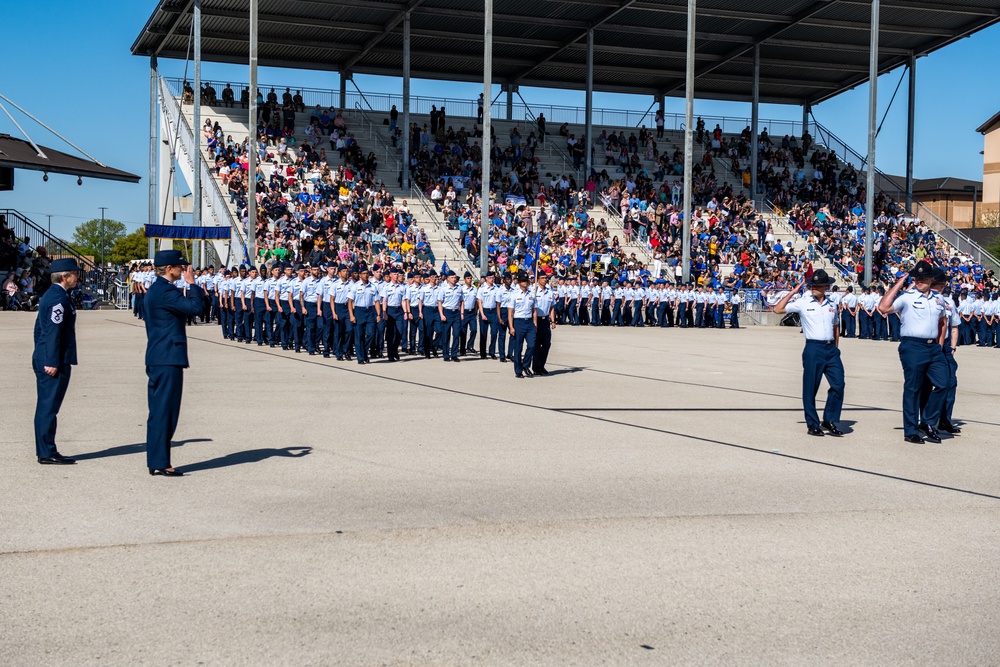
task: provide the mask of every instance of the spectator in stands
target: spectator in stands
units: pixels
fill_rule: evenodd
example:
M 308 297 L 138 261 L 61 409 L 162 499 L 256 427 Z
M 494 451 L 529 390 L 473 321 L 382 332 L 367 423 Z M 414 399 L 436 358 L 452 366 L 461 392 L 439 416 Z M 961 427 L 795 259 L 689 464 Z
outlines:
M 250 92 L 248 87 L 244 87 L 241 93 L 241 108 L 245 109 L 249 109 L 250 97 Z
M 230 83 L 227 83 L 222 93 L 222 99 L 223 105 L 228 108 L 232 108 L 234 106 L 235 98 L 234 92 L 231 87 Z

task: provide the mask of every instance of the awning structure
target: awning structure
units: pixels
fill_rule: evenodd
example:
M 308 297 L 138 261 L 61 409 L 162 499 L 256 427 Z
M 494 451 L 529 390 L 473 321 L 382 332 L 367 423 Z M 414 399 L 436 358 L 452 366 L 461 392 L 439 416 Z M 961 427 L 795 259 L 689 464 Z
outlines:
M 45 146 L 39 146 L 42 155 L 26 140 L 0 133 L 0 168 L 22 169 L 70 175 L 86 178 L 94 178 L 135 183 L 140 182 L 140 176 L 113 168 Z
M 594 90 L 683 97 L 687 0 L 494 0 L 493 81 L 504 84 L 583 90 L 585 84 L 588 29 L 594 29 Z M 697 9 L 696 88 L 699 99 L 751 100 L 754 46 L 760 45 L 760 102 L 814 105 L 868 80 L 870 0 L 699 0 Z M 403 16 L 411 12 L 411 75 L 416 78 L 482 82 L 483 54 L 483 0 L 259 0 L 259 65 L 397 76 L 403 75 Z M 959 3 L 941 0 L 882 0 L 878 70 L 883 73 L 1000 21 L 996 0 L 965 0 Z M 205 61 L 248 63 L 249 0 L 202 0 L 202 56 Z M 160 0 L 132 47 L 132 54 L 184 59 L 188 54 L 193 0 Z

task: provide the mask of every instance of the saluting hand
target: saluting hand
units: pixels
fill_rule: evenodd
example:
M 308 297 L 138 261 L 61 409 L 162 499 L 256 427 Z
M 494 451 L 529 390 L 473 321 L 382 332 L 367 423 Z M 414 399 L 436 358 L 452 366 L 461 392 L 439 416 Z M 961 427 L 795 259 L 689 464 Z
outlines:
M 195 279 L 193 271 L 193 267 L 189 264 L 183 274 L 183 278 L 188 285 L 195 285 Z

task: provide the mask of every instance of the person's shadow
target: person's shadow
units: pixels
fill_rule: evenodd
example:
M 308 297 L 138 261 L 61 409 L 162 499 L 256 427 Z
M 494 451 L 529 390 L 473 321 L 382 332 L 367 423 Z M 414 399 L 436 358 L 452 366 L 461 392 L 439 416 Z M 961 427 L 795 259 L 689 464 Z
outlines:
M 287 447 L 285 448 L 264 448 L 231 453 L 221 457 L 187 465 L 176 467 L 178 471 L 187 473 L 222 468 L 242 464 L 259 462 L 274 457 L 291 457 L 296 458 L 305 456 L 311 453 L 313 447 Z
M 115 446 L 101 451 L 78 454 L 71 457 L 79 461 L 124 455 L 146 452 L 146 442 Z M 177 448 L 189 443 L 212 442 L 212 440 L 207 438 L 193 438 L 172 442 L 172 448 Z

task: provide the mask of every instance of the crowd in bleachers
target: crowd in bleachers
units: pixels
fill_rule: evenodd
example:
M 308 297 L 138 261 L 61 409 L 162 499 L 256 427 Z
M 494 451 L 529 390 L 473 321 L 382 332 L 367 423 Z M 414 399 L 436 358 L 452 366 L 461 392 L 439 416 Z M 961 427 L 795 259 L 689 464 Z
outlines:
M 266 96 L 258 95 L 259 113 L 256 131 L 258 158 L 256 178 L 257 216 L 252 225 L 248 219 L 248 163 L 249 137 L 237 142 L 218 122 L 206 119 L 203 129 L 206 150 L 224 189 L 256 241 L 257 264 L 279 262 L 319 264 L 326 261 L 370 265 L 395 262 L 410 270 L 422 270 L 432 267 L 436 259 L 425 231 L 415 225 L 406 201 L 396 202 L 379 176 L 376 154 L 364 151 L 339 110 L 315 108 L 301 132 L 296 123 L 304 108 L 300 94 L 286 90 L 280 102 L 273 88 Z M 233 258 L 231 263 L 238 263 L 243 258 Z M 329 141 L 329 154 L 324 142 Z
M 664 138 L 662 116 L 656 115 L 656 130 L 604 130 L 591 142 L 564 123 L 554 137 L 546 134 L 545 119 L 492 136 L 490 193 L 497 204 L 488 243 L 494 268 L 516 267 L 539 231 L 548 250 L 544 263 L 555 273 L 577 274 L 639 265 L 653 276 L 677 276 L 681 254 L 683 152 Z M 700 117 L 695 131 L 705 153 L 693 166 L 692 274 L 709 286 L 729 282 L 744 287 L 779 288 L 795 282 L 822 255 L 837 265 L 848 282 L 858 282 L 863 262 L 865 184 L 862 174 L 831 151 L 815 146 L 809 133 L 771 138 L 765 128 L 755 140 L 749 126 L 738 135 L 726 136 L 719 126 L 709 131 Z M 413 231 L 407 206 L 397 206 L 379 178 L 376 154 L 362 150 L 341 111 L 317 107 L 309 111 L 309 122 L 296 134 L 297 115 L 306 115 L 301 95 L 286 89 L 280 100 L 273 89 L 258 95 L 260 163 L 258 174 L 259 217 L 254 226 L 261 258 L 304 260 L 315 255 L 349 256 L 371 262 L 387 251 L 409 266 L 423 268 L 433 257 L 425 237 Z M 445 108 L 433 108 L 429 122 L 410 124 L 410 180 L 430 199 L 472 260 L 478 258 L 482 150 L 479 123 L 449 123 Z M 970 276 L 990 284 L 996 277 L 954 251 L 920 221 L 902 217 L 900 205 L 879 192 L 875 207 L 883 212 L 875 221 L 875 264 L 878 281 L 891 284 L 894 275 L 925 257 L 953 266 L 956 279 Z M 237 209 L 246 212 L 246 142 L 237 143 L 216 124 L 204 130 L 209 151 Z M 799 232 L 795 238 L 779 238 L 749 200 L 752 142 L 758 141 L 758 193 Z M 575 173 L 540 173 L 538 150 L 548 138 L 579 168 L 589 145 L 595 167 L 580 184 Z M 609 233 L 607 223 L 591 219 L 597 203 L 608 216 L 621 217 L 622 237 Z M 386 120 L 394 146 L 403 142 L 398 110 L 393 109 Z M 649 267 L 622 249 L 633 244 L 647 247 L 653 259 Z M 326 140 L 344 164 L 333 168 L 327 158 Z M 236 97 L 228 84 L 221 101 L 231 107 Z M 249 90 L 243 89 L 239 102 L 247 107 Z
M 30 237 L 19 238 L 9 225 L 5 215 L 0 214 L 0 273 L 4 274 L 0 296 L 0 305 L 3 309 L 32 310 L 37 306 L 38 298 L 50 285 L 48 268 L 51 262 L 47 250 L 44 246 L 32 247 Z

